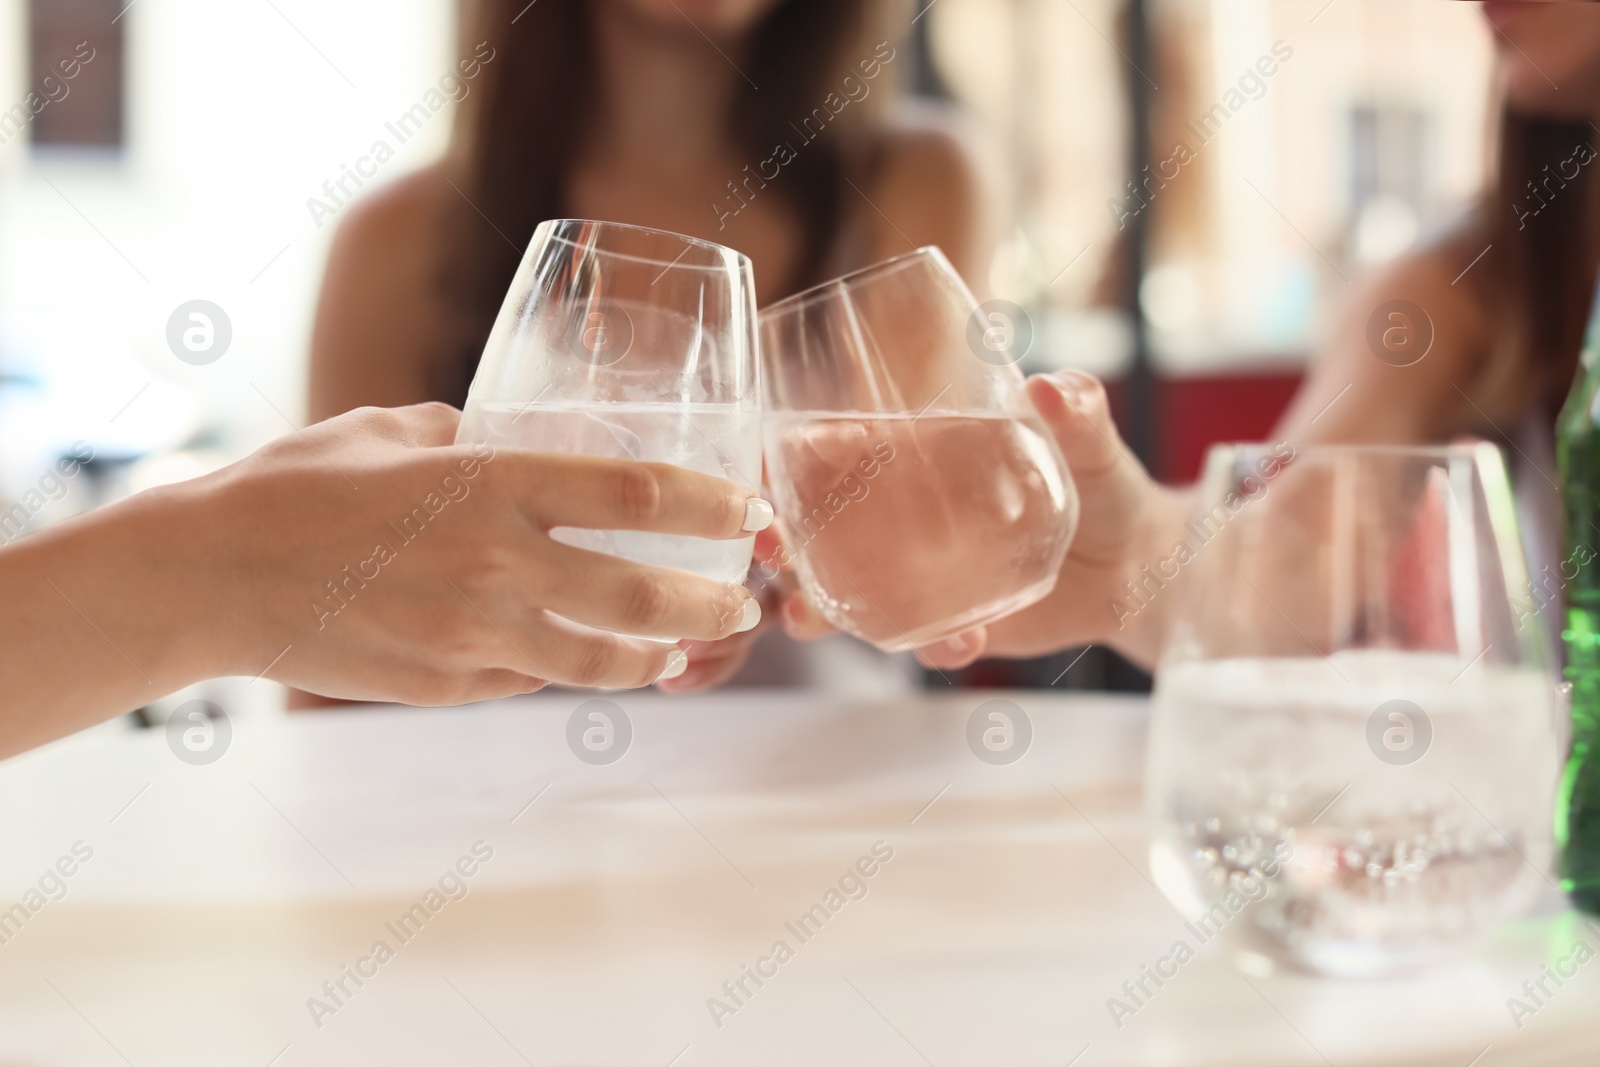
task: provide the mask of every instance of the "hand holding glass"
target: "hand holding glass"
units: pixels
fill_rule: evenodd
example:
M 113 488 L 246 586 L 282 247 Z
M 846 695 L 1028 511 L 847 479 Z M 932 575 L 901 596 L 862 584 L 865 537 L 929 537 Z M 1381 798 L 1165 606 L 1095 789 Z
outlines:
M 723 246 L 657 230 L 582 220 L 555 220 L 540 224 L 501 308 L 469 395 L 456 441 L 532 450 L 661 462 L 757 487 L 760 476 L 760 412 L 755 355 L 754 289 L 749 259 Z M 754 538 L 726 541 L 635 531 L 600 531 L 559 528 L 551 536 L 567 544 L 652 565 L 682 569 L 725 583 L 742 583 L 750 564 Z

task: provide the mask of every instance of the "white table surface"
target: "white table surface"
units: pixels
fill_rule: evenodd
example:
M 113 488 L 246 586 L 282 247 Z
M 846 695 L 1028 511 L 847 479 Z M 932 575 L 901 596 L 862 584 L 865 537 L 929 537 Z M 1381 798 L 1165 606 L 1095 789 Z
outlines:
M 1554 898 L 1459 965 L 1420 977 L 1376 982 L 1329 981 L 1291 974 L 1245 979 L 1213 942 L 1118 1029 L 1106 1002 L 1183 934 L 1183 921 L 1148 881 L 1140 791 L 1146 705 L 1138 700 L 985 693 L 876 705 L 733 693 L 690 699 L 615 694 L 636 729 L 631 751 L 612 766 L 584 765 L 565 746 L 566 717 L 585 697 L 563 693 L 457 711 L 378 710 L 237 719 L 231 748 L 210 767 L 180 763 L 159 732 L 100 731 L 0 765 L 0 909 L 17 900 L 79 840 L 94 854 L 0 951 L 0 1066 L 320 1064 L 755 1065 L 1030 1065 L 1559 1067 L 1600 1064 L 1600 963 L 1587 965 L 1518 1030 L 1506 1002 L 1578 938 L 1599 949 L 1600 941 Z M 965 746 L 964 723 L 979 702 L 1002 695 L 1020 703 L 1035 725 L 1031 751 L 1010 767 L 980 763 Z M 880 840 L 895 854 L 815 936 L 803 944 L 785 929 Z M 494 855 L 407 944 L 385 929 L 480 840 Z M 706 1002 L 781 937 L 796 953 L 718 1027 Z M 382 937 L 395 955 L 317 1026 L 306 1002 Z

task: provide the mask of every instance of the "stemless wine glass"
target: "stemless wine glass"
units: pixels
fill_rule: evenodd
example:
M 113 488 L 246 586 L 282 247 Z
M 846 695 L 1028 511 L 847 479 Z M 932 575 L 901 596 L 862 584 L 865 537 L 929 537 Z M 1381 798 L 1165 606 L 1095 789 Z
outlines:
M 1055 441 L 1026 398 L 1022 377 L 1005 353 L 980 343 L 991 324 L 941 251 L 930 246 L 787 298 L 761 312 L 767 474 L 784 543 L 804 592 L 832 624 L 889 652 L 927 646 L 1030 605 L 1050 592 L 1077 524 L 1078 496 Z
M 760 412 L 752 271 L 748 258 L 726 247 L 662 231 L 586 220 L 553 220 L 538 226 L 497 318 L 467 399 L 456 442 L 662 462 L 756 486 L 760 479 Z M 754 538 L 726 541 L 635 531 L 556 529 L 552 535 L 565 543 L 654 565 L 688 570 L 724 583 L 743 582 L 751 560 Z
M 1426 448 L 1229 445 L 1212 450 L 1202 482 L 1201 509 L 1169 559 L 1155 562 L 1140 599 L 1176 595 L 1176 624 L 1156 679 L 1147 780 L 1155 879 L 1203 942 L 1224 932 L 1248 963 L 1285 963 L 1317 972 L 1361 976 L 1418 965 L 1456 953 L 1527 902 L 1551 862 L 1551 812 L 1557 763 L 1554 679 L 1545 673 L 1541 627 L 1524 595 L 1525 567 L 1502 456 L 1490 445 Z

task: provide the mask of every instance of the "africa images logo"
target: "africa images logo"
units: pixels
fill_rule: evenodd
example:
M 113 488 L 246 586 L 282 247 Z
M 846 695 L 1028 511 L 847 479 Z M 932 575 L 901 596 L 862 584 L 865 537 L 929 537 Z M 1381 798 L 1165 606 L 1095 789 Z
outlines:
M 624 710 L 614 702 L 602 699 L 593 699 L 578 705 L 569 716 L 566 727 L 566 738 L 569 749 L 580 761 L 595 766 L 602 766 L 617 762 L 625 755 L 631 746 L 633 731 L 631 720 Z

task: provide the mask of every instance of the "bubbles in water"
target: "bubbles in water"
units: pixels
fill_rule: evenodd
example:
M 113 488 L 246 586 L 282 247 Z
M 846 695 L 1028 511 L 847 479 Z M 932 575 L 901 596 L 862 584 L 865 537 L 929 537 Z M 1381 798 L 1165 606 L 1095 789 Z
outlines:
M 1312 952 L 1330 945 L 1419 946 L 1447 943 L 1498 918 L 1513 888 L 1525 871 L 1515 843 L 1470 830 L 1471 811 L 1423 808 L 1365 822 L 1353 831 L 1320 824 L 1299 827 L 1307 843 L 1286 863 L 1276 859 L 1288 852 L 1289 833 L 1257 834 L 1261 816 L 1248 805 L 1231 804 L 1226 816 L 1204 815 L 1191 800 L 1181 802 L 1173 830 L 1184 830 L 1183 853 L 1190 857 L 1192 882 L 1209 907 L 1231 889 L 1259 898 L 1234 920 L 1258 937 L 1264 936 L 1295 953 Z M 1303 797 L 1298 809 L 1313 813 L 1322 805 L 1318 796 Z
M 1411 962 L 1422 964 L 1499 922 L 1538 888 L 1540 866 L 1549 850 L 1547 817 L 1539 799 L 1553 783 L 1554 739 L 1547 711 L 1556 705 L 1550 681 L 1535 670 L 1486 667 L 1471 688 L 1452 684 L 1461 667 L 1450 657 L 1372 650 L 1338 654 L 1349 685 L 1331 685 L 1325 661 L 1235 659 L 1178 665 L 1159 678 L 1152 712 L 1150 786 L 1157 813 L 1153 868 L 1162 890 L 1182 907 L 1223 905 L 1231 875 L 1255 866 L 1267 876 L 1255 902 L 1230 907 L 1230 934 L 1264 957 L 1332 973 L 1371 974 Z M 1402 696 L 1427 709 L 1438 731 L 1424 760 L 1374 762 L 1369 733 L 1373 711 Z M 1421 716 L 1408 710 L 1397 720 L 1381 715 L 1379 736 L 1416 754 L 1425 748 Z

